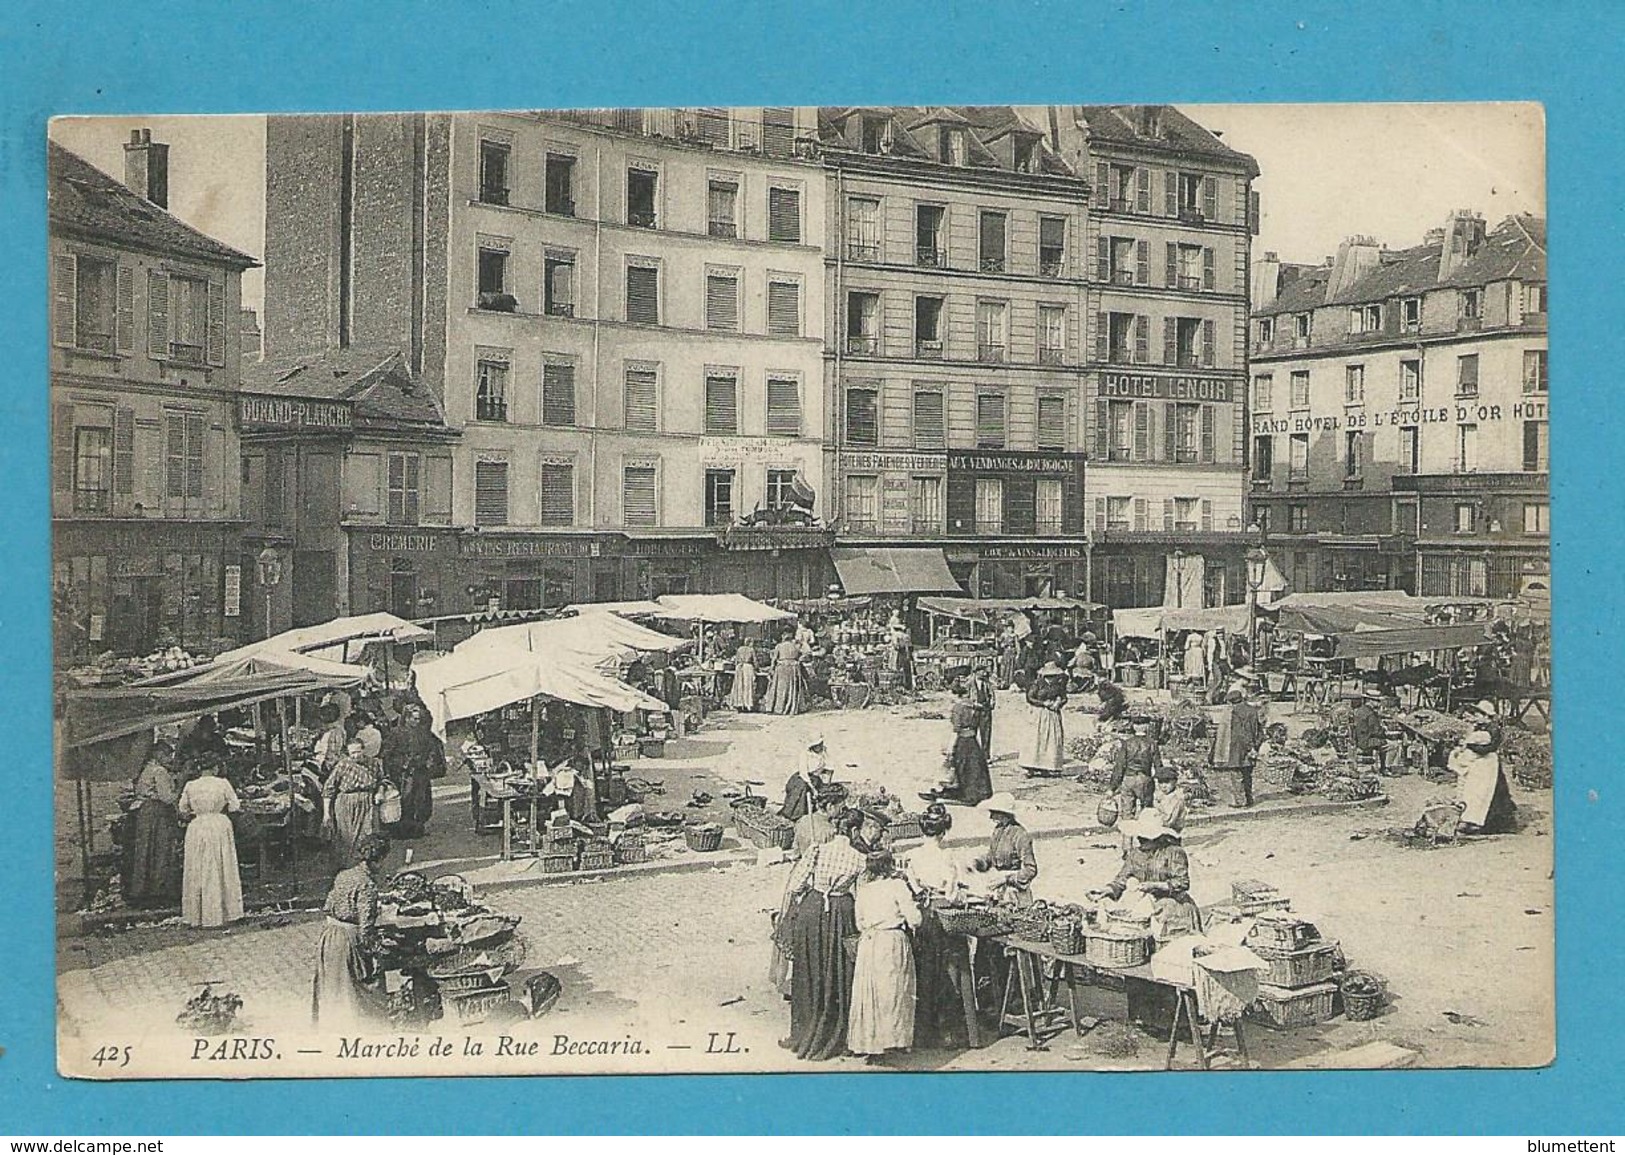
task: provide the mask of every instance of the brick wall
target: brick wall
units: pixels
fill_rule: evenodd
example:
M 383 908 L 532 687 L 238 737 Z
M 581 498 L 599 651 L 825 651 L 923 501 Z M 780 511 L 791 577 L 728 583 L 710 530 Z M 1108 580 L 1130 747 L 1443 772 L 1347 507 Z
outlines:
M 323 348 L 338 338 L 338 314 L 340 183 L 342 116 L 270 116 L 267 123 L 264 349 L 271 357 Z

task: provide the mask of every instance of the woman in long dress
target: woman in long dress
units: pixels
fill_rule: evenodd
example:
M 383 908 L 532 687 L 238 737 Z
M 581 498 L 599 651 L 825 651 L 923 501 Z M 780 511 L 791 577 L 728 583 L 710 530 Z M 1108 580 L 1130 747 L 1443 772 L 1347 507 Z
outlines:
M 1470 732 L 1450 755 L 1448 766 L 1456 774 L 1463 807 L 1460 830 L 1467 834 L 1507 833 L 1515 828 L 1517 808 L 1510 791 L 1499 754 L 1494 748 L 1494 737 L 1489 731 L 1481 729 Z
M 794 638 L 787 637 L 774 647 L 771 679 L 765 709 L 770 712 L 782 715 L 794 715 L 804 711 L 803 675 L 800 662 L 801 648 Z
M 741 644 L 735 656 L 735 671 L 728 703 L 735 711 L 750 712 L 756 710 L 756 679 L 757 657 L 754 645 L 748 640 Z
M 934 909 L 925 904 L 913 941 L 917 984 L 914 1045 L 919 1049 L 958 1048 L 968 1044 L 962 990 L 970 984 L 966 940 L 962 935 L 947 933 Z M 944 844 L 953 822 L 947 806 L 934 802 L 920 817 L 920 827 L 927 841 L 907 855 L 901 864 L 914 891 L 923 896 L 953 901 L 963 889 L 959 863 Z
M 950 712 L 950 722 L 955 736 L 946 767 L 946 781 L 937 789 L 923 795 L 929 802 L 940 799 L 975 805 L 992 794 L 988 753 L 979 736 L 981 712 L 974 699 L 968 680 L 960 676 L 954 683 L 956 700 Z
M 793 897 L 787 917 L 781 920 L 776 934 L 791 960 L 791 1000 L 790 1033 L 780 1044 L 801 1059 L 825 1060 L 846 1054 L 854 963 L 845 955 L 844 938 L 856 933 L 853 889 L 866 868 L 867 846 L 862 843 L 863 814 L 848 809 L 837 824 L 837 837 L 815 848 L 798 862 L 788 888 Z
M 393 830 L 394 836 L 409 839 L 423 836 L 433 812 L 432 782 L 435 777 L 444 775 L 446 768 L 444 745 L 431 729 L 424 707 L 414 700 L 405 706 L 400 724 L 392 727 L 383 744 L 382 760 L 385 773 L 400 791 L 401 815 Z
M 890 851 L 881 849 L 867 855 L 865 876 L 855 889 L 854 920 L 861 936 L 857 945 L 848 1031 L 848 1049 L 875 1061 L 890 1051 L 910 1049 L 914 1042 L 917 982 L 910 932 L 921 924 L 921 911 L 905 879 L 896 873 Z
M 172 902 L 178 890 L 180 857 L 181 829 L 176 805 L 180 791 L 173 772 L 174 746 L 158 742 L 133 783 L 136 806 L 131 815 L 129 843 L 123 881 L 124 896 L 132 905 L 145 906 Z
M 795 822 L 792 852 L 797 860 L 807 857 L 819 846 L 836 838 L 839 833 L 828 815 L 841 809 L 847 797 L 846 788 L 831 784 L 819 790 L 808 801 L 809 808 Z M 787 999 L 792 997 L 790 959 L 775 935 L 769 972 L 770 983 Z M 790 885 L 797 881 L 793 871 L 781 901 L 774 927 L 787 926 L 792 904 L 797 895 Z
M 1200 632 L 1193 631 L 1186 635 L 1184 646 L 1184 676 L 1205 683 L 1207 675 L 1206 656 L 1206 640 Z
M 1027 700 L 1035 715 L 1034 739 L 1031 746 L 1022 759 L 1022 767 L 1030 772 L 1051 775 L 1059 774 L 1064 766 L 1064 731 L 1062 721 L 1062 710 L 1066 701 L 1066 675 L 1056 663 L 1050 662 L 1041 668 L 1027 691 Z
M 232 823 L 227 814 L 238 812 L 242 806 L 232 784 L 221 776 L 219 758 L 208 757 L 200 765 L 200 776 L 185 785 L 180 794 L 177 809 L 181 815 L 190 818 L 184 841 L 181 911 L 183 923 L 196 927 L 216 927 L 241 919 L 244 913 L 241 881 Z
M 331 840 L 335 857 L 341 867 L 347 867 L 358 862 L 358 848 L 362 839 L 377 832 L 376 813 L 376 794 L 382 778 L 375 764 L 368 760 L 360 739 L 352 739 L 344 755 L 335 766 L 323 786 L 323 834 Z
M 379 835 L 368 835 L 357 847 L 359 862 L 337 874 L 324 904 L 325 923 L 318 944 L 312 991 L 312 1021 L 329 1030 L 354 1026 L 366 1016 L 375 966 L 370 950 L 378 911 L 377 884 L 382 864 L 390 850 L 390 841 Z

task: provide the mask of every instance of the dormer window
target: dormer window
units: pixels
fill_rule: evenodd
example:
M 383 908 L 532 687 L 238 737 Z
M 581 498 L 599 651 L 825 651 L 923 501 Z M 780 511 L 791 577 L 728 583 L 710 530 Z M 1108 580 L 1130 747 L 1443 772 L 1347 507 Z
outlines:
M 889 118 L 877 116 L 863 116 L 862 121 L 862 151 L 871 154 L 884 154 L 891 152 L 891 124 Z
M 1032 173 L 1038 171 L 1038 163 L 1039 153 L 1038 148 L 1039 140 L 1037 136 L 1026 134 L 1015 134 L 1013 140 L 1013 167 L 1017 172 Z
M 943 127 L 939 134 L 939 153 L 941 162 L 962 168 L 967 163 L 966 144 L 964 130 L 956 127 Z
M 1402 300 L 1401 305 L 1402 312 L 1401 317 L 1403 330 L 1407 332 L 1419 331 L 1421 327 L 1422 315 L 1422 297 L 1410 297 Z

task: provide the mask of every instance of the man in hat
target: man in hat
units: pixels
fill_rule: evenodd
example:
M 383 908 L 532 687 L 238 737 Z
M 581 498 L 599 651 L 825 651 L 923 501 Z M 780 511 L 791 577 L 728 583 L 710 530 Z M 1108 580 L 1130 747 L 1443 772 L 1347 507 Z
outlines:
M 803 755 L 802 764 L 787 780 L 780 815 L 789 821 L 795 822 L 809 812 L 813 795 L 827 786 L 830 776 L 825 741 L 822 733 L 810 736 Z
M 993 825 L 987 851 L 973 862 L 972 869 L 978 872 L 997 872 L 1002 876 L 996 883 L 1017 906 L 1028 906 L 1032 901 L 1030 886 L 1039 873 L 1031 834 L 1016 820 L 1014 796 L 1008 792 L 1001 792 L 982 801 L 977 808 L 988 813 Z
M 1118 743 L 1113 758 L 1113 768 L 1110 786 L 1117 797 L 1120 815 L 1131 817 L 1152 805 L 1155 777 L 1162 764 L 1159 746 L 1151 734 L 1151 718 L 1141 715 L 1130 718 L 1131 732 Z
M 1225 705 L 1215 710 L 1215 734 L 1210 756 L 1211 765 L 1228 789 L 1228 804 L 1241 809 L 1253 805 L 1252 785 L 1254 755 L 1262 736 L 1263 720 L 1258 707 L 1245 699 L 1245 694 L 1238 686 L 1228 691 Z
M 1383 723 L 1375 705 L 1384 698 L 1382 692 L 1374 687 L 1364 687 L 1360 701 L 1350 716 L 1351 740 L 1357 753 L 1366 757 L 1375 757 L 1380 768 L 1385 766 L 1386 740 Z

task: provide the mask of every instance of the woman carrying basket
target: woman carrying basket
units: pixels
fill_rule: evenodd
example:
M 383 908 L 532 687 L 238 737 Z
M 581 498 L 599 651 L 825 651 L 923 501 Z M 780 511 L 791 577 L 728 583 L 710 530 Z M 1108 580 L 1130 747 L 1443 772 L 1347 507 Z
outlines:
M 846 955 L 844 940 L 856 932 L 853 889 L 866 870 L 868 848 L 861 836 L 865 815 L 850 809 L 843 812 L 836 824 L 837 837 L 815 848 L 798 862 L 788 887 L 792 898 L 787 917 L 781 919 L 775 933 L 791 962 L 791 1033 L 779 1043 L 802 1059 L 825 1060 L 846 1054 L 852 990 L 853 963 Z

